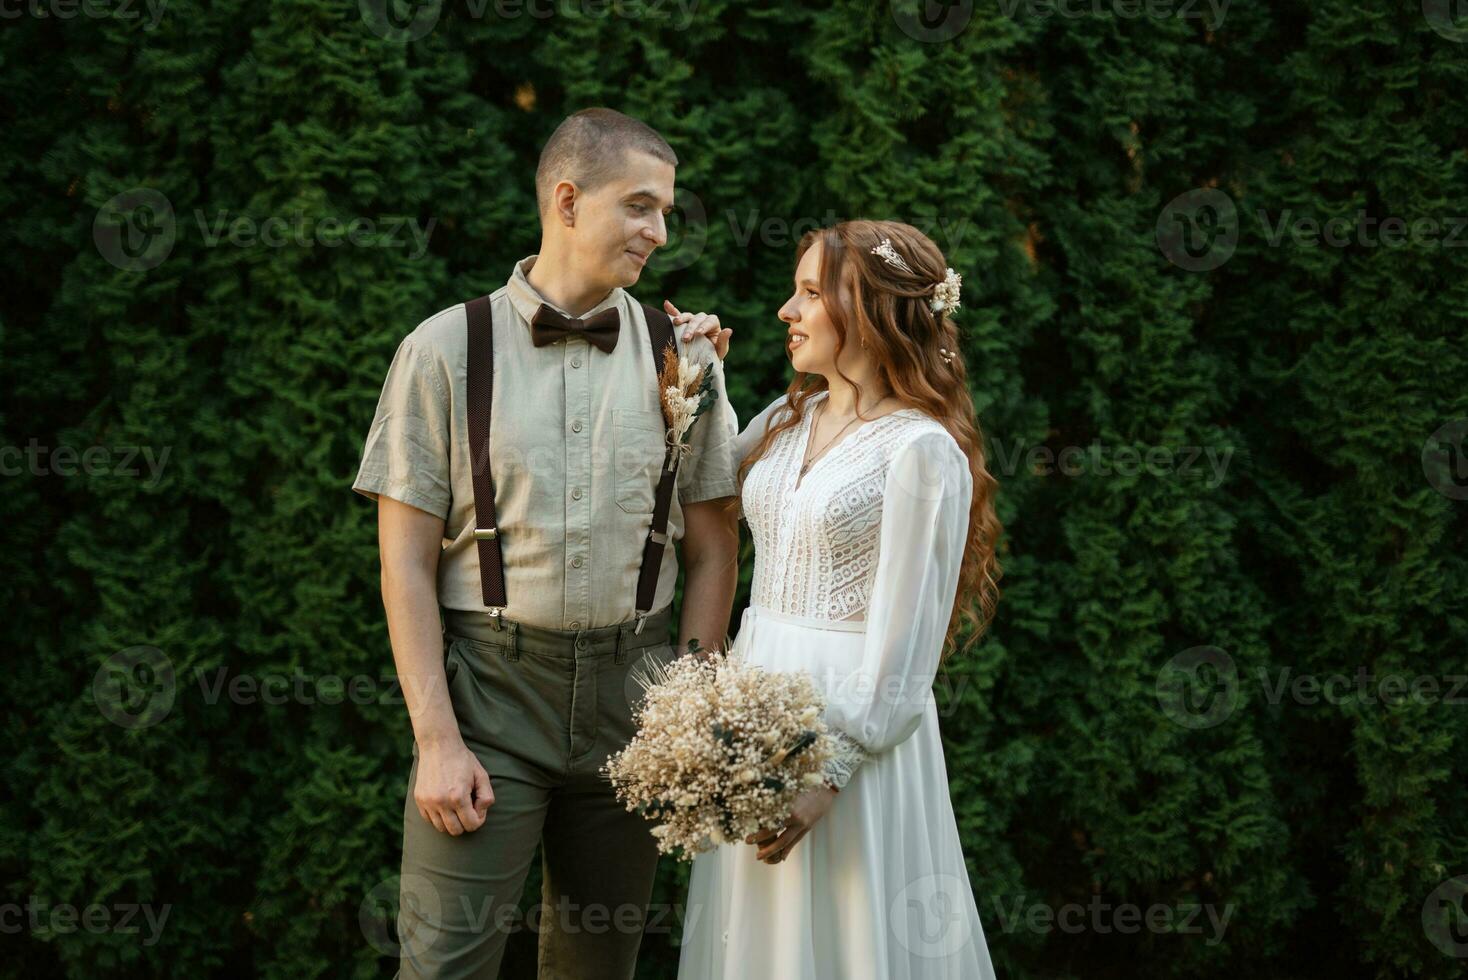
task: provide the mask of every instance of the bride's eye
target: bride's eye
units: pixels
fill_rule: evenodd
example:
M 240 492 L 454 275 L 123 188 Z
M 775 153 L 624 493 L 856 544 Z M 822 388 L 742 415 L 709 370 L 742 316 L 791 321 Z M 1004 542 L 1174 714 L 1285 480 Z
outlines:
M 808 289 L 807 294 L 813 299 L 819 298 L 819 293 L 813 290 Z

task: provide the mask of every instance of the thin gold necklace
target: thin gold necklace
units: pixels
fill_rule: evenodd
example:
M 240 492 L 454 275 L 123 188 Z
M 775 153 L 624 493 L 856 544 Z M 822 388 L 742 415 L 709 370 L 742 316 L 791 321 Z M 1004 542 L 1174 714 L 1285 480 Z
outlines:
M 820 452 L 812 456 L 807 447 L 807 455 L 799 472 L 802 478 L 820 457 Z M 859 412 L 822 447 L 822 451 L 828 447 L 846 431 L 852 424 L 860 419 Z M 821 411 L 825 408 L 826 400 L 824 400 L 817 407 L 815 411 Z M 812 425 L 812 434 L 815 430 L 816 423 L 813 412 Z

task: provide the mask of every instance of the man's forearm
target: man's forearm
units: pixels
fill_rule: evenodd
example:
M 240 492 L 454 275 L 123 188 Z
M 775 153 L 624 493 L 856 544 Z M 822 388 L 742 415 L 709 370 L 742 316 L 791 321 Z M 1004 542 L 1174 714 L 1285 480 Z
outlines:
M 415 571 L 401 576 L 382 575 L 382 592 L 396 668 L 417 743 L 422 746 L 462 739 L 449 697 L 443 658 L 443 640 L 434 574 Z
M 679 655 L 685 653 L 690 639 L 697 638 L 702 649 L 723 648 L 738 578 L 737 549 L 728 554 L 703 556 L 687 564 L 677 651 Z

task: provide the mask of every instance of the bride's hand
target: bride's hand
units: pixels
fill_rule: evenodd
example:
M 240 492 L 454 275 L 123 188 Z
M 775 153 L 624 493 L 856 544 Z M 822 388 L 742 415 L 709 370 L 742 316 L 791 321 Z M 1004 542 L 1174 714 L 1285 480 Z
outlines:
M 796 798 L 783 832 L 764 830 L 746 838 L 746 843 L 758 845 L 757 859 L 769 864 L 780 863 L 791 850 L 829 810 L 837 794 L 830 786 L 822 785 L 806 791 Z
M 718 357 L 723 360 L 728 351 L 732 328 L 722 328 L 719 319 L 716 315 L 703 313 L 681 313 L 670 301 L 664 300 L 664 309 L 672 319 L 675 327 L 682 327 L 684 341 L 691 340 L 695 334 L 707 337 L 713 342 Z

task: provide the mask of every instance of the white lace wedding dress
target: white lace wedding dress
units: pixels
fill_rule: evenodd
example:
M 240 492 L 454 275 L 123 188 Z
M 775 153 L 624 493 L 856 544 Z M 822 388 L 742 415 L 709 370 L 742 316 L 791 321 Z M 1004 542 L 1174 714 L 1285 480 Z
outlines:
M 776 865 L 759 862 L 753 844 L 730 843 L 694 858 L 679 969 L 679 980 L 982 980 L 995 977 L 968 877 L 953 814 L 932 686 L 953 604 L 973 489 L 967 459 L 941 423 L 917 409 L 904 409 L 861 424 L 818 459 L 802 479 L 799 473 L 814 409 L 827 394 L 809 400 L 801 423 L 779 435 L 747 475 L 740 501 L 757 546 L 751 598 L 730 654 L 775 670 L 808 670 L 827 697 L 826 722 L 841 734 L 842 754 L 827 770 L 841 789 L 824 818 Z M 741 457 L 761 436 L 768 418 L 787 404 L 782 395 L 739 435 Z

